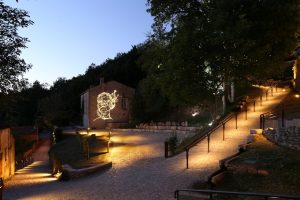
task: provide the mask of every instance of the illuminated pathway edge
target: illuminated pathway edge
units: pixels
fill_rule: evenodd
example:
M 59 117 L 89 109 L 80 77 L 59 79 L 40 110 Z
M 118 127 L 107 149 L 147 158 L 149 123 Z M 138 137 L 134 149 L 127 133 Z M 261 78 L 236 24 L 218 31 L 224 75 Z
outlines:
M 267 103 L 264 97 L 262 107 L 258 101 L 256 107 L 256 112 L 248 111 L 248 119 L 246 122 L 244 112 L 238 116 L 238 130 L 235 129 L 235 120 L 233 119 L 226 124 L 226 134 L 225 141 L 222 141 L 222 126 L 211 135 L 211 152 L 207 154 L 207 141 L 205 140 L 190 150 L 189 169 L 186 169 L 185 153 L 169 159 L 164 159 L 164 145 L 163 143 L 170 134 L 162 133 L 113 133 L 112 138 L 114 145 L 111 149 L 111 158 L 113 163 L 113 167 L 105 172 L 101 172 L 82 178 L 66 182 L 61 182 L 48 180 L 48 177 L 41 178 L 41 182 L 31 183 L 30 178 L 23 180 L 20 179 L 22 175 L 17 175 L 8 183 L 4 193 L 4 199 L 77 199 L 122 200 L 131 199 L 135 200 L 158 199 L 164 200 L 173 199 L 174 191 L 179 188 L 185 188 L 197 180 L 206 180 L 207 176 L 218 168 L 218 161 L 237 152 L 237 145 L 245 142 L 250 128 L 259 128 L 259 115 L 264 112 L 268 111 L 282 100 L 287 92 L 282 92 L 282 89 L 278 89 L 278 93 L 274 92 L 274 98 L 269 95 Z M 249 106 L 249 110 L 252 110 L 252 106 Z

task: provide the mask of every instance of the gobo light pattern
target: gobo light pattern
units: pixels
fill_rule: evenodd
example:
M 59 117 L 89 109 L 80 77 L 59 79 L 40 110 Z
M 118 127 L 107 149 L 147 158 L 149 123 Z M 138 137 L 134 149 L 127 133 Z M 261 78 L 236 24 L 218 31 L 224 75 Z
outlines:
M 117 101 L 118 101 L 118 94 L 116 94 L 116 90 L 115 89 L 113 93 L 101 92 L 97 97 L 97 116 L 98 116 L 94 121 L 98 119 L 104 119 L 102 120 L 112 119 L 110 115 L 110 111 L 114 109 Z

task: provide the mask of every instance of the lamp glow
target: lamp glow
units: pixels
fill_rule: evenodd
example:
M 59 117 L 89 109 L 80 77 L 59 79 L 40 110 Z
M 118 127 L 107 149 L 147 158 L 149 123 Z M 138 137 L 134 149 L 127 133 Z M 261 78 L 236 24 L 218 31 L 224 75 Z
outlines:
M 194 117 L 198 115 L 200 113 L 196 112 L 195 112 L 191 115 Z
M 97 116 L 99 116 L 92 121 L 94 121 L 98 119 L 104 119 L 102 120 L 112 119 L 110 115 L 110 111 L 114 109 L 116 105 L 117 100 L 119 95 L 117 94 L 115 89 L 114 92 L 110 94 L 111 93 L 104 92 L 100 93 L 97 97 Z
M 297 98 L 300 98 L 300 95 L 299 94 L 295 94 L 296 99 Z

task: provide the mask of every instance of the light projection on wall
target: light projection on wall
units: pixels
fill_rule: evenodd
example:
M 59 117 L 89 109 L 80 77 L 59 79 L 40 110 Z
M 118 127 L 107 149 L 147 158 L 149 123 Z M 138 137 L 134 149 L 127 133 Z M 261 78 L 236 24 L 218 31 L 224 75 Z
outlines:
M 115 93 L 118 91 L 114 90 L 114 92 L 110 93 L 104 92 L 100 93 L 97 97 L 97 116 L 98 116 L 94 121 L 98 119 L 109 120 L 107 119 L 112 119 L 110 115 L 110 111 L 114 109 L 118 100 L 118 94 Z

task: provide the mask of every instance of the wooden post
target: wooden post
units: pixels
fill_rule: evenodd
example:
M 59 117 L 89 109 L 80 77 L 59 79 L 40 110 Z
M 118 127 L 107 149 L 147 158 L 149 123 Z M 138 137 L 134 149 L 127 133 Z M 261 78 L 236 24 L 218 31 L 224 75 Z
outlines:
M 189 167 L 189 149 L 186 149 L 186 169 L 190 168 Z
M 253 112 L 255 112 L 255 110 L 256 98 L 253 102 Z
M 223 127 L 223 142 L 225 139 L 225 123 L 222 123 Z
M 165 141 L 164 145 L 165 143 L 165 158 L 168 158 L 168 148 L 169 150 L 168 145 L 168 141 Z
M 237 130 L 237 113 L 236 111 L 235 116 L 236 128 Z
M 247 112 L 248 108 L 247 110 L 247 104 L 245 104 L 245 120 L 247 120 Z
M 265 96 L 266 102 L 268 99 L 267 100 L 268 95 L 268 89 L 265 94 Z
M 107 143 L 107 153 L 109 153 L 109 140 Z
M 271 95 L 273 98 L 273 87 L 271 87 Z
M 260 97 L 260 106 L 262 106 L 262 94 Z
M 282 104 L 282 127 L 285 127 L 284 120 L 285 115 L 284 117 L 285 114 L 284 109 L 284 104 Z
M 207 145 L 208 150 L 207 148 L 209 154 L 210 150 L 210 134 L 208 134 L 207 137 L 208 147 Z

